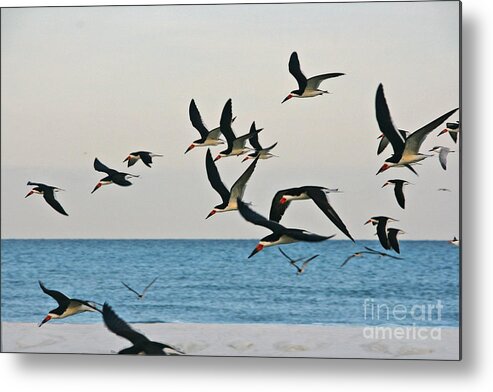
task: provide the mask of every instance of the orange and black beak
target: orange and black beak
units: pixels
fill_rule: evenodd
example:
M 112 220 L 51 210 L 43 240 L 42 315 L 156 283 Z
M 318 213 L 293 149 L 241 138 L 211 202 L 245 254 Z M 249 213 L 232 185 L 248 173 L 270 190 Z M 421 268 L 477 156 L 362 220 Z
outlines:
M 387 164 L 383 164 L 382 166 L 376 174 L 377 175 L 387 170 L 390 166 Z
M 212 210 L 207 216 L 206 219 L 210 218 L 212 216 L 216 213 L 216 210 Z
M 193 145 L 192 143 L 187 149 L 185 152 L 185 155 L 187 153 L 195 147 L 194 143 Z
M 50 320 L 51 320 L 52 317 L 49 315 L 47 315 L 40 323 L 38 326 L 39 327 L 43 326 L 42 325 Z
M 92 191 L 91 194 L 93 193 L 102 186 L 101 182 L 99 182 Z
M 214 162 L 220 159 L 221 157 L 220 153 L 219 156 L 218 154 L 214 160 Z
M 241 161 L 243 162 L 247 161 L 249 158 L 249 156 L 247 156 Z
M 249 258 L 253 257 L 256 253 L 260 252 L 264 247 L 265 246 L 259 243 L 252 252 L 248 258 Z
M 288 100 L 292 98 L 293 96 L 294 95 L 290 94 L 280 103 L 283 103 Z
M 34 193 L 34 191 L 32 190 L 24 197 L 26 198 Z
M 448 132 L 448 129 L 446 128 L 442 130 L 437 136 L 439 136 L 443 134 Z

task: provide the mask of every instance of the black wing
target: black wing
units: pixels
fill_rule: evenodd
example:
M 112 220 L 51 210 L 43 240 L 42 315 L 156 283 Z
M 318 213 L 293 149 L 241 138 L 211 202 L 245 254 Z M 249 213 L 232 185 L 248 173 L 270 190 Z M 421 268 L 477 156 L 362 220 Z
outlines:
M 405 184 L 401 181 L 395 183 L 394 190 L 395 196 L 400 207 L 404 209 L 405 209 L 405 198 L 403 190 L 403 185 Z
M 319 189 L 308 189 L 307 194 L 332 222 L 349 238 L 354 242 L 354 240 L 348 231 L 345 225 L 338 215 L 332 207 L 329 202 L 326 194 L 323 190 Z
M 143 152 L 139 154 L 143 162 L 146 166 L 151 167 L 152 162 L 152 158 L 149 152 Z
M 357 254 L 353 254 L 351 255 L 345 259 L 345 261 L 341 264 L 339 268 L 345 267 L 343 266 L 345 265 L 353 258 L 357 256 Z
M 121 283 L 129 290 L 136 294 L 139 297 L 143 296 L 142 295 L 128 285 L 122 281 Z
M 294 264 L 298 261 L 293 259 L 289 256 L 279 247 L 280 248 L 278 248 L 282 255 L 286 257 L 290 262 L 292 264 Z
M 300 229 L 296 229 L 286 228 L 285 231 L 286 235 L 294 239 L 299 241 L 312 242 L 318 242 L 326 240 L 331 238 L 335 236 L 336 235 L 324 236 L 323 236 L 313 233 Z
M 377 89 L 375 105 L 376 107 L 376 115 L 378 124 L 381 131 L 391 144 L 393 148 L 395 155 L 400 157 L 404 149 L 404 140 L 393 124 L 388 106 L 385 97 L 382 84 L 380 84 Z
M 145 336 L 139 333 L 134 330 L 122 319 L 114 312 L 110 305 L 104 302 L 103 309 L 103 319 L 106 326 L 109 330 L 117 335 L 122 337 L 130 341 L 134 344 L 144 342 L 149 340 Z
M 52 297 L 59 305 L 63 305 L 70 301 L 70 299 L 62 293 L 58 291 L 52 290 L 50 290 L 45 287 L 41 281 L 38 281 L 40 286 L 40 287 L 44 293 Z
M 381 154 L 385 149 L 388 146 L 389 142 L 388 138 L 384 135 L 382 134 L 377 150 L 377 155 Z
M 114 169 L 111 169 L 109 168 L 105 165 L 100 162 L 98 158 L 95 158 L 94 163 L 94 169 L 97 171 L 106 173 L 109 175 L 111 175 L 116 172 Z
M 427 124 L 411 134 L 406 140 L 406 150 L 413 152 L 418 152 L 421 145 L 424 141 L 428 134 L 431 132 L 442 123 L 449 117 L 459 109 L 457 108 L 446 113 Z
M 456 132 L 449 132 L 449 134 L 454 142 L 457 143 L 458 133 Z
M 251 126 L 250 131 L 249 133 L 253 135 L 249 138 L 249 141 L 253 148 L 257 151 L 262 150 L 262 146 L 259 144 L 258 137 L 258 133 L 260 132 L 256 132 L 256 128 L 255 123 L 254 121 Z
M 264 217 L 249 208 L 245 203 L 238 199 L 237 202 L 239 211 L 243 218 L 252 224 L 261 226 L 269 229 L 274 232 L 284 231 L 285 227 L 276 222 L 268 220 Z
M 224 184 L 221 179 L 218 171 L 211 154 L 210 149 L 208 149 L 206 155 L 206 169 L 208 178 L 212 186 L 219 194 L 224 203 L 229 203 L 230 193 Z
M 385 220 L 386 221 L 379 220 L 378 224 L 377 225 L 377 235 L 381 244 L 384 249 L 390 249 L 389 241 L 388 241 L 386 229 L 386 225 L 387 221 Z
M 233 147 L 233 143 L 236 138 L 231 126 L 232 120 L 232 101 L 230 98 L 226 103 L 223 109 L 220 122 L 220 129 L 222 133 L 226 139 L 228 145 L 228 149 Z
M 289 189 L 285 190 L 281 190 L 277 192 L 274 196 L 272 200 L 271 207 L 269 215 L 269 219 L 272 221 L 279 222 L 284 214 L 286 210 L 289 206 L 290 205 L 290 201 L 286 201 L 285 203 L 281 203 L 281 200 L 283 196 L 286 191 L 289 191 Z
M 297 81 L 299 88 L 299 89 L 302 93 L 305 89 L 307 84 L 307 79 L 304 75 L 301 70 L 299 61 L 298 56 L 296 52 L 293 52 L 290 57 L 289 64 L 289 71 L 294 77 Z
M 388 229 L 388 240 L 390 247 L 398 253 L 400 253 L 399 244 L 397 237 L 398 231 L 397 229 Z
M 254 160 L 240 177 L 236 181 L 231 188 L 230 197 L 234 199 L 238 198 L 242 199 L 247 183 L 254 171 L 259 158 L 257 156 Z
M 53 188 L 49 189 L 45 189 L 43 192 L 43 197 L 48 204 L 54 209 L 58 212 L 63 215 L 68 216 L 68 215 L 63 208 L 59 202 L 55 199 L 54 190 Z
M 151 286 L 155 283 L 158 278 L 159 277 L 155 277 L 144 289 L 142 295 L 144 295 Z
M 207 128 L 205 126 L 203 122 L 199 111 L 195 103 L 194 99 L 192 99 L 190 103 L 189 110 L 189 114 L 190 120 L 192 124 L 199 132 L 202 138 L 201 140 L 204 141 L 207 137 L 209 132 Z

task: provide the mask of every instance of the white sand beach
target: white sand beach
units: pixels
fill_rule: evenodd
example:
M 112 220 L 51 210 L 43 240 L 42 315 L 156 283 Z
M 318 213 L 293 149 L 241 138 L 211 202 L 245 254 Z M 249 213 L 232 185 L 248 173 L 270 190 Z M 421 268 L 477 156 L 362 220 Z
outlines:
M 434 359 L 459 360 L 459 328 L 433 328 L 408 329 L 394 326 L 379 330 L 369 327 L 305 325 L 237 324 L 205 324 L 157 323 L 155 324 L 132 324 L 133 328 L 143 333 L 150 339 L 172 345 L 185 351 L 188 355 L 201 356 L 255 356 L 280 357 L 358 358 L 415 359 Z M 3 322 L 1 331 L 2 352 L 47 353 L 78 353 L 113 354 L 131 345 L 128 341 L 109 332 L 103 324 L 76 324 L 48 323 L 39 328 L 37 324 L 25 323 Z

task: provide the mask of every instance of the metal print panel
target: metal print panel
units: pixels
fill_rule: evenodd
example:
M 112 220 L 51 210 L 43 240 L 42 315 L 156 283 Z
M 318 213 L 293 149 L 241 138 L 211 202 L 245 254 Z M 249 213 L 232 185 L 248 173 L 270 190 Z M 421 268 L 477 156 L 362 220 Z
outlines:
M 1 292 L 2 352 L 408 359 L 460 360 L 460 3 L 456 1 L 325 3 L 6 8 L 2 9 Z

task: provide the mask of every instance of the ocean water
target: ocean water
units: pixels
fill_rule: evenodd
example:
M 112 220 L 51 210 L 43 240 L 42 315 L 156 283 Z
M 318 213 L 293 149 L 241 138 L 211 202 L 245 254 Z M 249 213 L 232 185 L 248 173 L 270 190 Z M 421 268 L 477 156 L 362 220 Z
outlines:
M 251 323 L 376 325 L 459 326 L 459 249 L 445 241 L 401 241 L 401 260 L 368 256 L 353 259 L 343 268 L 338 268 L 347 256 L 367 246 L 382 250 L 377 241 L 359 241 L 355 244 L 345 240 L 332 240 L 314 244 L 299 243 L 281 247 L 294 258 L 320 254 L 308 266 L 304 274 L 297 276 L 295 270 L 275 247 L 265 249 L 250 259 L 246 259 L 256 244 L 257 240 L 1 240 L 1 321 L 40 322 L 50 310 L 56 307 L 56 302 L 41 291 L 37 280 L 43 281 L 47 288 L 60 291 L 70 297 L 109 303 L 119 315 L 129 322 Z M 102 317 L 96 313 L 85 313 L 50 323 L 100 323 Z M 149 289 L 144 300 L 140 300 L 122 285 L 122 280 L 139 292 L 157 275 L 159 280 Z

